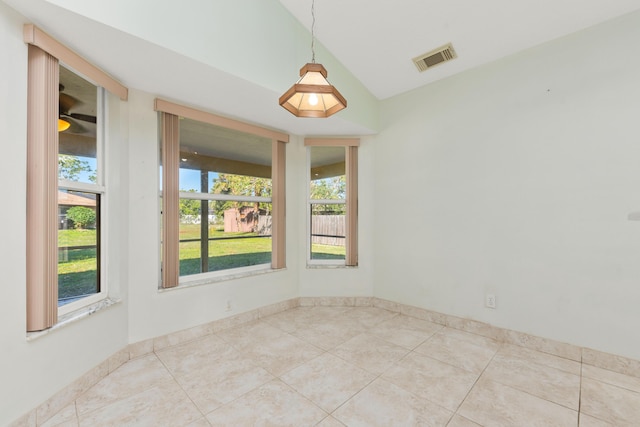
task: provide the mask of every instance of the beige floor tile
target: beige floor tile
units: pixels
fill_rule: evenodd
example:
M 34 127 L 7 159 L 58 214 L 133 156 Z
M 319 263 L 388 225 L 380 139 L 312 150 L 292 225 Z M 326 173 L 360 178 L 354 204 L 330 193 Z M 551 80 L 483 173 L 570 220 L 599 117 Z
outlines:
M 78 426 L 78 419 L 76 409 L 75 402 L 71 403 L 71 404 L 64 408 L 54 416 L 45 422 L 39 425 L 42 427 L 67 427 Z
M 585 377 L 591 378 L 596 380 L 632 391 L 640 393 L 640 378 L 626 375 L 600 368 L 585 364 L 582 368 L 582 375 Z
M 279 380 L 274 380 L 230 403 L 208 414 L 207 419 L 212 426 L 313 426 L 325 418 L 327 414 L 308 400 L 297 393 L 288 386 Z
M 419 353 L 449 364 L 456 366 L 478 375 L 482 372 L 489 363 L 496 352 L 493 345 L 487 347 L 473 343 L 468 340 L 463 340 L 449 334 L 443 333 L 436 333 L 422 344 L 414 350 Z
M 445 408 L 455 412 L 458 407 L 474 384 L 478 376 L 460 368 L 412 352 L 389 370 L 383 374 L 382 378 L 408 391 L 421 398 L 426 399 Z
M 309 317 L 312 321 L 317 322 L 322 322 L 332 318 L 337 317 L 353 309 L 353 307 L 339 306 L 318 306 L 309 308 Z
M 331 416 L 329 416 L 324 419 L 318 424 L 317 423 L 316 427 L 345 427 L 345 425 Z
M 207 413 L 260 386 L 275 378 L 263 368 L 256 366 L 252 360 L 242 355 L 233 359 L 223 359 L 212 365 L 207 365 L 198 370 L 176 377 L 178 382 L 193 401 L 203 413 Z
M 343 313 L 342 316 L 354 323 L 354 325 L 359 325 L 364 328 L 367 329 L 371 328 L 385 321 L 397 316 L 399 314 L 377 307 L 355 307 Z
M 169 372 L 154 353 L 127 362 L 99 382 L 76 400 L 77 414 L 81 415 L 110 404 L 117 401 L 165 383 L 169 383 L 174 381 Z
M 372 334 L 364 333 L 355 337 L 332 350 L 330 352 L 346 361 L 377 375 L 381 374 L 392 366 L 396 362 L 406 355 L 409 351 L 407 349 L 388 342 Z
M 577 425 L 577 412 L 567 408 L 507 386 L 481 378 L 472 390 L 459 409 L 458 414 L 483 426 L 489 427 L 538 426 L 552 427 L 553 426 L 564 427 Z
M 182 376 L 209 365 L 215 365 L 218 361 L 237 358 L 239 354 L 232 346 L 220 338 L 214 335 L 210 335 L 203 338 L 163 349 L 156 352 L 157 356 L 165 365 L 174 376 Z
M 210 427 L 210 425 L 206 418 L 204 417 L 201 418 L 187 425 L 186 427 Z
M 477 346 L 483 347 L 497 351 L 500 348 L 501 344 L 494 340 L 490 338 L 472 333 L 448 327 L 444 327 L 439 333 L 445 335 L 449 337 L 468 342 Z
M 412 350 L 437 332 L 441 330 L 444 326 L 412 317 L 403 315 L 398 315 L 375 326 L 369 332 L 392 343 Z
M 259 366 L 265 369 L 275 376 L 279 376 L 292 369 L 322 354 L 325 351 L 321 349 L 289 334 L 285 334 L 265 342 L 259 342 L 251 346 L 245 348 L 244 353 L 254 361 Z
M 501 354 L 496 354 L 482 376 L 490 380 L 504 384 L 536 396 L 567 407 L 574 410 L 578 410 L 580 394 L 580 376 L 546 366 Z
M 454 415 L 454 416 L 451 420 L 447 426 L 448 427 L 482 427 L 482 426 L 466 418 L 459 415 Z
M 347 426 L 361 426 L 365 427 L 382 426 L 445 426 L 453 413 L 425 399 L 422 399 L 399 387 L 382 379 L 377 379 L 363 390 L 334 412 L 333 416 Z
M 615 425 L 607 422 L 588 415 L 583 413 L 579 414 L 579 427 L 613 427 Z
M 88 413 L 80 415 L 80 427 L 117 426 L 172 426 L 180 426 L 187 425 L 203 416 L 180 387 L 174 382 L 163 384 L 130 396 Z
M 307 312 L 303 315 L 299 315 L 296 319 L 296 323 L 298 327 L 306 327 L 320 325 L 329 322 L 336 321 L 338 322 L 343 319 L 343 315 L 353 308 L 351 307 L 337 307 L 317 306 L 315 307 L 306 307 L 301 309 Z M 360 325 L 358 325 L 358 329 L 360 329 Z
M 236 350 L 216 335 L 208 337 L 159 351 L 158 356 L 202 412 L 207 413 L 225 404 L 259 386 L 271 381 L 274 377 L 263 368 L 259 366 L 248 356 Z
M 517 358 L 541 365 L 550 367 L 576 375 L 581 375 L 581 363 L 576 361 L 537 351 L 509 344 L 504 344 L 500 349 L 498 353 L 515 359 Z
M 311 400 L 326 412 L 330 413 L 376 378 L 374 375 L 328 353 L 326 353 L 281 376 L 281 380 L 293 387 L 296 391 Z
M 638 426 L 640 418 L 640 394 L 626 389 L 584 377 L 582 381 L 581 406 L 581 411 L 596 418 L 610 422 L 617 426 Z
M 330 350 L 347 341 L 365 331 L 365 329 L 359 326 L 349 325 L 348 320 L 340 319 L 330 319 L 319 324 L 315 324 L 299 328 L 291 334 L 326 351 Z
M 433 425 L 453 427 L 529 426 L 577 426 L 580 402 L 579 427 L 640 426 L 640 378 L 626 375 L 516 345 L 502 344 L 484 336 L 449 327 L 372 306 L 353 307 L 354 298 L 342 300 L 327 298 L 326 303 L 345 303 L 339 307 L 320 305 L 295 308 L 256 320 L 254 315 L 235 317 L 229 323 L 251 322 L 172 346 L 153 351 L 153 340 L 144 341 L 144 351 L 107 375 L 109 363 L 105 362 L 31 412 L 31 418 L 23 417 L 20 422 L 46 427 L 107 426 L 169 426 L 203 427 L 214 425 L 305 425 L 327 427 L 394 425 Z M 171 335 L 189 338 L 191 331 Z M 420 316 L 421 309 L 407 311 Z M 538 341 L 527 338 L 527 346 Z
M 265 317 L 261 320 L 285 332 L 290 333 L 294 332 L 300 328 L 306 328 L 312 325 L 316 324 L 315 316 L 311 314 L 311 308 L 305 307 L 304 308 L 300 307 Z
M 79 425 L 79 421 L 77 417 L 69 419 L 58 423 L 53 424 L 49 424 L 48 422 L 42 425 L 42 427 L 78 427 Z
M 257 343 L 263 343 L 282 336 L 286 334 L 282 330 L 275 327 L 264 321 L 255 321 L 250 323 L 225 330 L 217 333 L 216 335 L 237 349 L 243 351 L 253 346 Z

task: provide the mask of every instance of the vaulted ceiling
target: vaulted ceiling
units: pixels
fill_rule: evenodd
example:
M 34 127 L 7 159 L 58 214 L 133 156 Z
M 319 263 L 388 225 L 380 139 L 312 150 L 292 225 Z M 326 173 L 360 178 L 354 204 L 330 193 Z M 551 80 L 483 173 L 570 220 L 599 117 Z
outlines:
M 336 60 L 369 91 L 367 104 L 376 106 L 364 108 L 355 101 L 345 110 L 328 119 L 302 119 L 294 117 L 277 104 L 278 97 L 295 81 L 298 67 L 311 60 L 311 49 L 306 47 L 309 36 L 292 28 L 311 29 L 311 0 L 273 0 L 267 3 L 248 1 L 242 4 L 212 0 L 177 3 L 148 1 L 133 2 L 119 1 L 89 3 L 78 0 L 1 0 L 24 15 L 28 21 L 34 23 L 130 87 L 210 111 L 299 135 L 363 135 L 377 132 L 377 100 L 382 100 L 468 70 L 630 12 L 640 9 L 640 0 L 485 0 L 481 2 L 465 0 L 315 0 L 315 34 L 319 45 L 317 61 L 323 63 L 329 54 L 335 68 L 329 68 L 329 78 L 345 96 L 353 87 L 341 87 L 334 81 Z M 458 58 L 420 73 L 412 62 L 412 58 L 450 42 Z M 201 31 L 210 31 L 212 13 L 189 9 L 191 4 L 214 9 L 226 20 L 233 19 L 229 28 L 235 32 L 213 50 L 210 43 L 220 41 L 205 38 Z M 268 47 L 266 56 L 276 55 L 270 63 L 251 64 L 251 58 L 243 58 L 244 50 L 255 50 L 258 36 L 271 40 L 294 33 L 305 49 L 290 44 L 290 37 Z M 198 21 L 191 32 L 171 35 L 172 27 L 156 21 L 158 10 L 181 16 L 185 22 Z M 284 29 L 267 23 L 255 8 L 264 6 L 286 17 L 287 25 Z M 218 54 L 229 49 L 229 58 L 239 58 L 231 72 L 222 69 L 209 52 Z M 248 69 L 257 73 L 264 69 L 271 80 L 268 85 L 241 74 Z M 152 23 L 153 34 L 135 35 L 140 22 Z M 204 55 L 194 54 L 190 41 L 203 49 Z M 85 16 L 76 9 L 93 10 L 94 16 Z M 114 17 L 130 27 L 112 25 Z M 232 16 L 223 15 L 227 9 L 232 9 Z M 127 8 L 132 16 L 121 14 Z M 156 43 L 152 38 L 157 36 L 162 42 Z
M 379 99 L 384 99 L 569 34 L 630 12 L 640 9 L 640 0 L 485 0 L 481 1 L 459 0 L 398 0 L 394 1 L 370 0 L 315 0 L 315 32 L 317 39 Z M 454 60 L 420 73 L 412 62 L 413 58 L 450 42 L 459 56 Z M 312 0 L 279 0 L 306 28 L 311 29 L 312 17 L 311 10 Z

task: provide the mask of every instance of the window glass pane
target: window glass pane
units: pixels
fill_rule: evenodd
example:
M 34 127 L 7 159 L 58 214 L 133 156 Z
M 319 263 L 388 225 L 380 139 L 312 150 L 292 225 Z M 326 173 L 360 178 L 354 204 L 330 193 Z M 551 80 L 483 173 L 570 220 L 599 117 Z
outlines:
M 214 271 L 253 265 L 271 263 L 272 242 L 271 235 L 272 214 L 271 203 L 229 202 L 225 202 L 220 214 L 211 217 L 209 232 L 209 271 Z M 220 202 L 211 202 L 211 205 L 216 205 L 220 206 Z
M 344 200 L 346 196 L 345 154 L 346 152 L 344 147 L 318 146 L 313 146 L 308 148 L 310 149 L 310 162 L 311 168 L 310 175 L 311 179 L 310 184 L 310 199 L 339 200 Z
M 64 67 L 60 65 L 59 120 L 58 124 L 59 138 L 59 154 L 58 158 L 59 166 L 58 175 L 60 179 L 88 183 L 96 183 L 97 177 L 97 117 L 98 111 L 97 98 L 98 88 L 91 83 Z
M 317 204 L 313 203 L 311 207 L 311 259 L 318 260 L 344 260 L 346 253 L 345 243 L 346 239 L 346 204 Z
M 179 185 L 180 191 L 235 195 L 242 196 L 254 196 L 271 197 L 271 140 L 269 139 L 184 118 L 180 123 L 180 164 Z
M 271 263 L 271 226 L 272 216 L 271 203 L 238 202 L 180 199 L 180 272 L 181 276 L 261 264 Z M 208 210 L 208 217 L 202 218 L 201 213 L 203 206 Z
M 59 227 L 58 234 L 58 266 L 59 306 L 66 304 L 87 296 L 100 292 L 99 273 L 99 257 L 100 223 L 99 215 L 100 195 L 92 193 L 64 190 L 60 190 L 58 194 Z

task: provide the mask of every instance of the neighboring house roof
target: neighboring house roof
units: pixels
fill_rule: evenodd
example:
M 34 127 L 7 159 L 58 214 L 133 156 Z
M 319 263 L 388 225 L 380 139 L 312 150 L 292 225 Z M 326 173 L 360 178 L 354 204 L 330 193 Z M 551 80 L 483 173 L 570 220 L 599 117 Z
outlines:
M 96 203 L 95 199 L 80 196 L 76 194 L 58 191 L 58 204 L 61 206 L 80 206 L 95 207 Z

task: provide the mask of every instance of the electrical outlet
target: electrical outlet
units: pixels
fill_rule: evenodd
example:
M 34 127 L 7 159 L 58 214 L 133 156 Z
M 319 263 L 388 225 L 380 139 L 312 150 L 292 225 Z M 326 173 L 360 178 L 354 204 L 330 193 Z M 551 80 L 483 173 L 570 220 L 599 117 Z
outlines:
M 485 306 L 488 308 L 495 309 L 496 307 L 496 299 L 495 295 L 491 294 L 486 294 L 485 299 Z

